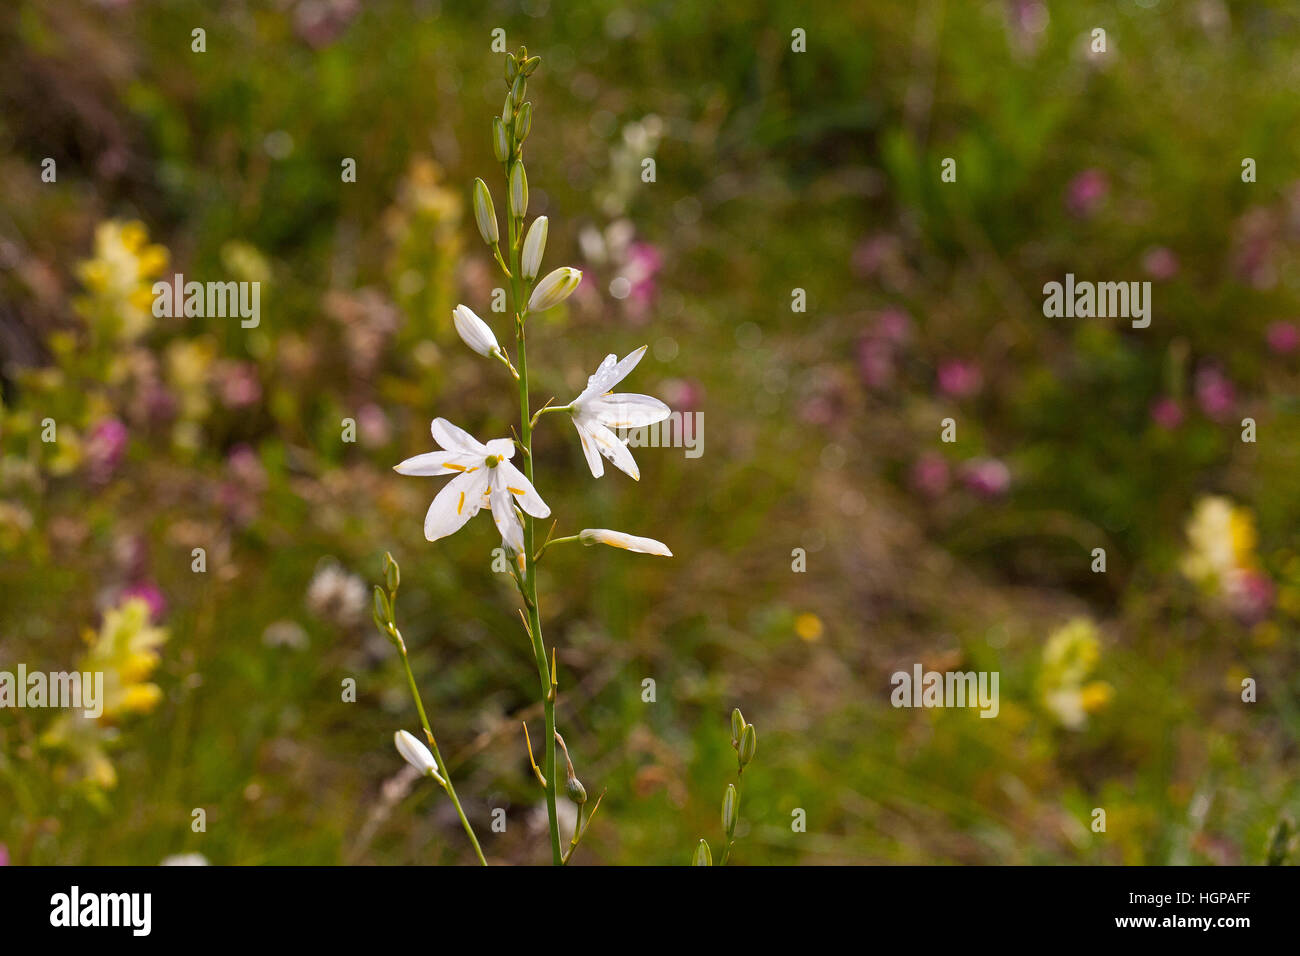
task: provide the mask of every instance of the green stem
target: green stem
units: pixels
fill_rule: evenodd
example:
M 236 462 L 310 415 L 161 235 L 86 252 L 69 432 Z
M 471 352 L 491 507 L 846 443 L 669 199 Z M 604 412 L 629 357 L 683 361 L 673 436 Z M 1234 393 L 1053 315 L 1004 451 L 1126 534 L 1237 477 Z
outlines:
M 562 857 L 556 805 L 556 788 L 555 697 L 542 636 L 536 584 L 536 563 L 534 555 L 534 518 L 526 512 L 523 516 L 524 528 L 524 594 L 534 652 L 540 680 L 545 722 L 545 751 L 542 771 L 546 779 L 546 797 L 553 865 L 562 865 Z M 515 313 L 517 346 L 516 354 L 521 419 L 520 442 L 525 453 L 524 462 L 526 476 L 531 484 L 534 476 L 531 442 L 532 433 L 524 323 L 526 312 L 523 290 L 517 278 L 521 273 L 516 220 L 507 210 L 510 255 L 511 259 L 510 282 Z
M 434 738 L 410 665 L 404 642 L 398 633 L 398 647 L 411 691 L 416 704 L 420 719 L 440 774 L 445 783 L 444 788 L 451 800 L 481 865 L 488 865 L 478 841 L 466 816 L 453 786 L 450 775 Z

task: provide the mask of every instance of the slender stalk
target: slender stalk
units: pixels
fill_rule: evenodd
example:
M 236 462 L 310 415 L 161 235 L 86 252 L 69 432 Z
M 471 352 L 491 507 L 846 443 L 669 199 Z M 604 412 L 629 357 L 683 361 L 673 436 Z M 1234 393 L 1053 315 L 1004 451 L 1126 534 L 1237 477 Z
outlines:
M 440 774 L 445 783 L 444 789 L 450 798 L 481 865 L 488 865 L 472 827 L 466 816 L 453 786 L 449 772 L 441 756 L 429 723 L 410 665 L 404 642 L 398 633 L 397 644 L 420 719 Z
M 546 779 L 546 796 L 553 865 L 561 865 L 562 861 L 556 802 L 555 696 L 542 635 L 536 583 L 536 563 L 534 553 L 534 517 L 524 512 L 524 595 L 534 652 L 540 679 L 545 721 L 545 753 L 543 763 L 543 774 Z M 529 482 L 533 482 L 532 433 L 524 320 L 526 315 L 524 292 L 518 277 L 521 273 L 519 239 L 515 217 L 507 212 L 510 257 L 511 261 L 510 280 L 516 325 L 516 352 L 521 420 L 519 440 L 524 452 L 524 469 Z

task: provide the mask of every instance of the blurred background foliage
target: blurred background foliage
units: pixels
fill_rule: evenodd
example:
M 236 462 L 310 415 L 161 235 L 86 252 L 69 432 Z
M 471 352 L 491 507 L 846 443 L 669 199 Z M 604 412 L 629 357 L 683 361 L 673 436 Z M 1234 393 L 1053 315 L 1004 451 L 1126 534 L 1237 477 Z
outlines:
M 586 270 L 569 305 L 531 320 L 534 402 L 575 394 L 603 355 L 650 345 L 633 385 L 703 419 L 703 454 L 642 449 L 639 487 L 617 473 L 592 481 L 569 429 L 545 418 L 536 443 L 538 486 L 565 529 L 608 526 L 665 540 L 674 560 L 587 549 L 552 550 L 541 568 L 542 620 L 559 656 L 559 722 L 588 793 L 609 792 L 577 862 L 686 863 L 701 835 L 718 847 L 720 794 L 734 772 L 727 713 L 737 704 L 758 729 L 758 754 L 745 779 L 736 863 L 1257 863 L 1277 821 L 1300 810 L 1295 773 L 1300 490 L 1296 302 L 1300 271 L 1300 128 L 1293 122 L 1300 10 L 1279 1 L 720 3 L 17 0 L 0 9 L 0 289 L 0 667 L 52 671 L 92 665 L 120 678 L 120 708 L 93 726 L 40 709 L 0 711 L 0 863 L 150 863 L 193 852 L 216 864 L 471 862 L 452 807 L 433 786 L 416 786 L 391 747 L 392 731 L 418 725 L 395 654 L 369 621 L 368 592 L 389 549 L 404 569 L 398 619 L 458 789 L 494 862 L 544 861 L 544 824 L 518 725 L 540 726 L 535 669 L 508 577 L 490 572 L 490 521 L 430 546 L 420 522 L 436 483 L 395 477 L 391 464 L 429 448 L 428 420 L 443 414 L 484 437 L 505 433 L 517 416 L 509 383 L 457 341 L 448 318 L 457 301 L 488 317 L 495 276 L 466 204 L 476 174 L 505 200 L 488 133 L 503 87 L 493 28 L 540 56 L 528 157 L 533 212 L 551 217 L 547 262 Z M 926 668 L 1000 671 L 1000 715 L 890 707 L 891 673 Z M 1070 272 L 1082 280 L 1153 282 L 1153 322 L 1043 318 L 1041 286 Z M 151 316 L 152 281 L 181 272 L 187 279 L 261 281 L 262 322 Z M 957 182 L 939 182 L 944 157 L 957 159 Z M 506 833 L 488 829 L 495 807 L 507 809 Z M 1242 183 L 1242 158 L 1257 161 L 1258 182 Z

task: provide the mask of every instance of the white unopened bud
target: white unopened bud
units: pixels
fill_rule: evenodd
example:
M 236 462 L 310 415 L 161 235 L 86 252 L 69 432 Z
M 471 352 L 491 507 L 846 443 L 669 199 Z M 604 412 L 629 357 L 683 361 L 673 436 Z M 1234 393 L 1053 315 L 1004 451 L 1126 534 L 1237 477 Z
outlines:
M 528 203 L 528 187 L 523 162 L 516 162 L 511 168 L 509 178 L 509 212 L 515 219 L 522 219 L 526 214 Z
M 482 179 L 478 178 L 474 181 L 473 194 L 473 201 L 476 220 L 480 233 L 485 242 L 490 245 L 495 245 L 499 239 L 499 232 L 493 203 L 488 188 Z
M 453 311 L 453 320 L 455 328 L 461 338 L 472 350 L 481 355 L 488 356 L 499 350 L 499 346 L 492 329 L 467 306 L 460 304 Z
M 545 249 L 548 232 L 548 220 L 546 216 L 536 218 L 525 237 L 522 252 L 522 275 L 525 281 L 530 281 L 537 276 Z
M 422 775 L 433 777 L 441 785 L 445 785 L 443 778 L 439 775 L 436 762 L 428 748 L 414 736 L 404 730 L 395 733 L 394 738 L 396 749 L 406 762 L 420 771 Z
M 610 546 L 646 554 L 671 557 L 672 553 L 663 543 L 651 538 L 641 537 L 607 529 L 584 529 L 579 534 L 579 538 L 584 545 L 605 544 Z
M 568 298 L 580 283 L 583 273 L 570 267 L 561 267 L 551 272 L 538 283 L 531 295 L 528 306 L 529 312 L 539 312 L 547 310 Z

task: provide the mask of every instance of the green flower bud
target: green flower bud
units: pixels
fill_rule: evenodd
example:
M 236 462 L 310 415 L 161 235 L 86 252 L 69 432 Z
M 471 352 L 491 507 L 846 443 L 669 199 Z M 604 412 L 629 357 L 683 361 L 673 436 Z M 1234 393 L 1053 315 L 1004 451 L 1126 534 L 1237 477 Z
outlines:
M 722 806 L 722 823 L 725 834 L 729 840 L 734 834 L 738 819 L 738 808 L 739 796 L 734 784 L 728 784 Z
M 384 570 L 388 591 L 395 594 L 399 587 L 400 583 L 400 568 L 397 562 L 392 558 L 391 553 L 385 552 L 385 559 Z
M 537 68 L 540 64 L 540 56 L 534 56 L 528 58 L 523 64 L 520 70 L 524 76 L 530 76 Z
M 487 186 L 481 178 L 476 178 L 473 189 L 473 202 L 476 221 L 483 240 L 490 245 L 495 245 L 499 239 L 499 232 L 493 203 Z
M 514 137 L 516 142 L 522 143 L 527 137 L 531 127 L 532 111 L 532 107 L 531 102 L 525 102 L 519 112 L 514 121 Z
M 507 125 L 512 122 L 515 110 L 514 98 L 509 91 L 506 95 L 501 116 L 502 123 Z
M 518 62 L 513 54 L 507 54 L 507 58 L 505 66 L 505 81 L 508 86 L 512 84 L 519 72 L 519 66 Z
M 742 734 L 739 747 L 739 761 L 742 769 L 749 764 L 753 757 L 756 749 L 756 731 L 754 725 L 747 723 Z
M 692 865 L 697 866 L 712 866 L 711 852 L 707 842 L 703 839 L 700 839 L 693 856 Z
M 521 219 L 526 215 L 528 204 L 528 185 L 523 163 L 517 161 L 511 168 L 509 176 L 509 213 L 516 219 Z
M 586 803 L 587 797 L 585 789 L 579 780 L 574 776 L 569 776 L 566 783 L 566 792 L 571 800 L 580 806 Z
M 521 74 L 515 78 L 511 87 L 510 94 L 514 102 L 516 111 L 519 109 L 524 97 L 527 83 L 526 77 Z
M 492 123 L 493 150 L 497 160 L 504 163 L 508 158 L 510 148 L 508 130 L 500 117 L 494 117 Z
M 743 730 L 746 725 L 742 714 L 739 708 L 735 708 L 731 715 L 732 737 L 732 744 L 733 748 L 738 748 Z
M 392 618 L 391 607 L 384 591 L 380 586 L 374 585 L 373 613 L 374 619 L 381 631 L 387 632 L 389 624 Z

